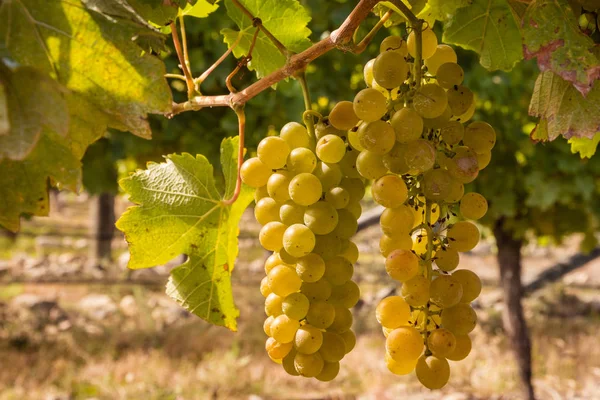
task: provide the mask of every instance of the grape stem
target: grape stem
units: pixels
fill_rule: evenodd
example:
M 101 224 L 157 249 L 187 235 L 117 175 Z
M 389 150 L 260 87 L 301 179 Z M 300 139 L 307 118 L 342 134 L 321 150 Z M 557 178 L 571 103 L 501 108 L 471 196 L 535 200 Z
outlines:
M 300 70 L 295 76 L 296 79 L 300 84 L 302 91 L 305 107 L 305 111 L 312 111 L 312 104 L 309 90 L 308 85 L 306 78 L 305 70 Z M 311 137 L 316 138 L 314 125 L 314 121 L 312 117 L 307 115 L 305 119 L 303 114 L 303 119 L 307 127 L 307 130 Z
M 243 106 L 239 106 L 234 109 L 238 119 L 238 128 L 239 142 L 238 151 L 237 168 L 237 172 L 236 185 L 233 193 L 231 199 L 224 199 L 220 202 L 224 205 L 232 205 L 237 199 L 241 191 L 242 184 L 240 170 L 243 163 L 244 155 L 244 150 L 245 130 L 246 120 Z
M 430 284 L 433 276 L 432 271 L 432 264 L 433 242 L 433 231 L 431 228 L 431 207 L 432 209 L 431 201 L 426 200 L 425 215 L 425 227 L 427 234 L 427 248 L 426 252 L 425 263 L 426 267 L 425 276 L 428 280 Z M 429 351 L 428 344 L 428 340 L 429 332 L 428 328 L 430 311 L 428 302 L 424 310 L 424 327 L 425 341 L 426 351 Z
M 179 61 L 179 65 L 182 70 L 184 74 L 187 87 L 188 99 L 193 99 L 196 92 L 196 87 L 192 76 L 189 67 L 189 60 L 186 59 L 187 51 L 183 49 L 177 30 L 176 21 L 173 21 L 170 25 L 171 33 L 174 45 Z M 186 41 L 185 36 L 183 41 Z M 183 18 L 180 19 L 183 21 Z M 182 29 L 183 31 L 183 24 Z

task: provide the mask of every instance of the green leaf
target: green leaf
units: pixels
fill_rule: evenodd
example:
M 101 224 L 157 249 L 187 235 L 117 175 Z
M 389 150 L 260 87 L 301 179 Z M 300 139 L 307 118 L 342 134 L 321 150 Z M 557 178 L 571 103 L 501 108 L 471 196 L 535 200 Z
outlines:
M 536 130 L 535 137 L 542 139 L 553 140 L 561 134 L 566 138 L 577 137 L 593 138 L 596 132 L 600 131 L 600 81 L 597 80 L 586 98 L 569 83 L 551 71 L 541 72 L 536 81 L 529 108 L 529 114 L 541 118 L 541 122 Z
M 435 20 L 444 21 L 451 17 L 458 9 L 466 6 L 469 4 L 469 0 L 428 0 L 427 5 L 423 10 L 418 16 L 426 20 Z
M 468 6 L 458 9 L 454 15 L 445 22 L 443 38 L 444 43 L 454 44 L 470 50 L 476 51 L 480 56 L 480 64 L 488 70 L 511 70 L 515 64 L 523 58 L 521 34 L 518 24 L 507 2 L 503 0 L 473 0 Z
M 199 18 L 204 18 L 213 12 L 217 10 L 218 6 L 215 1 L 212 3 L 206 0 L 199 0 L 195 5 L 187 4 L 183 10 L 180 10 L 180 14 L 185 16 L 189 16 Z
M 61 84 L 85 97 L 96 108 L 112 115 L 111 126 L 123 130 L 128 130 L 137 135 L 149 138 L 151 133 L 146 117 L 148 113 L 165 113 L 171 109 L 171 94 L 164 76 L 164 64 L 157 58 L 143 52 L 131 39 L 140 33 L 140 26 L 124 24 L 93 11 L 87 10 L 80 1 L 52 0 L 21 0 L 17 1 L 5 1 L 0 4 L 0 20 L 8 22 L 0 25 L 0 48 L 6 47 L 15 61 L 22 65 L 32 66 L 58 80 Z
M 134 8 L 136 12 L 146 20 L 160 26 L 166 25 L 173 21 L 177 17 L 178 9 L 177 5 L 171 4 L 162 0 L 127 0 L 128 3 Z
M 586 138 L 573 138 L 569 139 L 569 143 L 571 146 L 571 152 L 574 154 L 579 153 L 581 158 L 591 158 L 595 153 L 599 143 L 600 143 L 600 132 L 597 132 L 592 139 Z
M 301 52 L 311 45 L 308 37 L 311 32 L 307 25 L 311 18 L 305 8 L 296 0 L 239 0 L 242 5 L 256 18 L 260 18 L 264 27 L 272 34 L 289 50 L 293 52 Z M 229 0 L 225 0 L 228 16 L 237 24 L 239 31 L 235 31 L 231 29 L 223 29 L 220 33 L 224 35 L 224 40 L 230 48 L 240 38 L 239 42 L 233 50 L 235 57 L 240 58 L 247 55 L 255 32 L 257 28 L 253 26 L 253 21 Z M 285 64 L 286 58 L 262 31 L 258 35 L 252 54 L 252 61 L 248 64 L 248 68 L 255 71 L 259 78 L 269 74 Z
M 535 0 L 528 8 L 524 18 L 523 30 L 524 48 L 525 57 L 529 59 L 536 57 L 541 71 L 550 70 L 573 84 L 583 95 L 587 95 L 592 88 L 594 81 L 600 78 L 600 60 L 594 52 L 595 45 L 594 41 L 580 30 L 577 20 L 567 0 Z
M 69 118 L 66 99 L 64 97 L 64 90 L 59 83 L 42 73 L 31 67 L 20 67 L 13 72 L 0 63 L 0 80 L 3 84 L 8 111 L 8 118 L 7 122 L 11 129 L 7 134 L 0 136 L 0 160 L 7 158 L 14 160 L 22 160 L 31 152 L 37 143 L 43 129 L 46 128 L 63 136 L 68 133 Z
M 191 312 L 214 324 L 224 326 L 236 331 L 236 319 L 239 313 L 233 302 L 230 277 L 238 250 L 237 243 L 238 223 L 244 210 L 253 198 L 252 190 L 244 186 L 237 201 L 230 207 L 221 202 L 222 196 L 229 198 L 234 191 L 237 167 L 237 150 L 238 138 L 224 139 L 221 148 L 221 160 L 225 184 L 218 188 L 213 175 L 213 167 L 203 155 L 194 156 L 187 154 L 166 156 L 166 163 L 151 163 L 146 170 L 139 171 L 120 182 L 121 186 L 130 196 L 130 200 L 139 205 L 130 208 L 117 222 L 117 228 L 125 233 L 131 254 L 128 267 L 133 269 L 146 268 L 165 263 L 182 253 L 190 258 L 182 265 L 173 270 L 167 288 L 167 294 L 175 299 Z

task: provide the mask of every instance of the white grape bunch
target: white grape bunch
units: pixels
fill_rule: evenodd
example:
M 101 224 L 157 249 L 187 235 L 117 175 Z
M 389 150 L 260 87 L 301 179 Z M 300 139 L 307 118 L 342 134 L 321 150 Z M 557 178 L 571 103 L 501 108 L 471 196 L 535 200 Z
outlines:
M 340 368 L 340 360 L 354 347 L 356 339 L 352 329 L 353 317 L 350 310 L 359 300 L 360 292 L 356 283 L 351 280 L 358 257 L 358 248 L 350 239 L 357 230 L 357 220 L 361 213 L 360 201 L 365 193 L 365 184 L 356 169 L 356 159 L 359 152 L 348 144 L 347 131 L 359 123 L 352 102 L 342 101 L 334 107 L 328 118 L 323 118 L 316 124 L 314 138 L 309 134 L 305 126 L 295 122 L 288 123 L 280 130 L 280 135 L 267 137 L 259 143 L 256 156 L 245 161 L 241 169 L 242 181 L 255 189 L 255 217 L 262 226 L 259 236 L 260 244 L 272 253 L 265 262 L 266 275 L 261 283 L 260 290 L 265 299 L 266 320 L 263 328 L 268 337 L 265 347 L 270 358 L 281 365 L 288 374 L 315 378 L 321 381 L 330 381 L 336 377 Z
M 377 305 L 376 316 L 386 338 L 385 364 L 392 373 L 402 375 L 415 371 L 419 381 L 428 389 L 439 389 L 448 382 L 450 375 L 449 361 L 463 360 L 470 353 L 471 343 L 468 335 L 475 327 L 478 318 L 470 304 L 481 292 L 481 282 L 475 273 L 466 269 L 457 269 L 461 252 L 469 251 L 478 244 L 480 232 L 472 221 L 482 218 L 487 210 L 487 200 L 478 193 L 464 193 L 464 185 L 473 181 L 490 160 L 496 137 L 494 129 L 485 122 L 470 122 L 475 110 L 475 100 L 472 92 L 462 84 L 463 72 L 452 47 L 438 43 L 434 32 L 426 28 L 422 33 L 423 74 L 420 82 L 416 82 L 416 42 L 414 32 L 410 33 L 406 42 L 401 37 L 390 36 L 382 42 L 380 55 L 367 63 L 364 72 L 367 88 L 358 92 L 353 103 L 356 114 L 361 120 L 349 136 L 351 146 L 360 152 L 357 158 L 357 170 L 361 176 L 372 181 L 371 189 L 373 200 L 386 208 L 380 219 L 381 231 L 380 250 L 385 259 L 385 268 L 390 277 L 402 284 L 398 295 L 385 298 Z

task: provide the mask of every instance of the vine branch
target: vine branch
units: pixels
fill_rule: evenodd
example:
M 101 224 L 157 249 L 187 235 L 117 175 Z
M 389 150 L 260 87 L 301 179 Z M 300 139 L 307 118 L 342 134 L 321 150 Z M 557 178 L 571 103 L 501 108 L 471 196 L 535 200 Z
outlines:
M 231 199 L 224 199 L 220 202 L 225 205 L 232 205 L 236 201 L 239 196 L 241 189 L 242 184 L 240 170 L 244 160 L 244 152 L 245 130 L 246 121 L 245 114 L 243 106 L 239 106 L 234 108 L 236 114 L 238 119 L 238 128 L 239 142 L 238 149 L 237 172 L 236 185 L 233 193 Z
M 175 21 L 173 21 L 170 25 L 172 37 L 180 65 L 185 77 L 186 82 L 188 91 L 188 98 L 193 98 L 195 91 L 195 86 L 194 81 L 188 66 L 189 62 L 187 62 L 185 57 L 183 48 L 178 35 L 177 28 Z

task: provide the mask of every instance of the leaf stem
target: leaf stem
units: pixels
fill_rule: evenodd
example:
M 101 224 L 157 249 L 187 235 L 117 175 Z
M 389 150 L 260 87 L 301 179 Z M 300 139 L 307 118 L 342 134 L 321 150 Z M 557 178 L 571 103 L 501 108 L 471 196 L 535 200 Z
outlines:
M 184 74 L 187 86 L 188 92 L 188 99 L 193 99 L 195 92 L 195 88 L 194 81 L 185 59 L 184 54 L 177 30 L 176 22 L 174 20 L 170 25 L 172 37 L 177 55 L 179 60 L 180 66 Z
M 351 48 L 351 51 L 356 54 L 362 53 L 370 43 L 379 30 L 384 26 L 385 22 L 392 16 L 394 12 L 393 10 L 390 10 L 385 13 L 377 23 L 361 41 L 357 44 Z
M 167 78 L 177 79 L 181 80 L 186 81 L 186 80 L 185 76 L 177 74 L 171 74 L 167 73 L 169 74 L 164 74 L 164 77 Z
M 202 84 L 205 79 L 221 64 L 234 49 L 239 43 L 242 36 L 238 34 L 238 38 L 236 40 L 220 58 L 216 61 L 203 73 L 199 77 L 194 79 L 194 83 L 198 86 Z
M 252 52 L 255 46 L 257 38 L 259 31 L 258 27 L 255 31 L 247 56 L 243 57 L 238 63 L 234 70 L 227 76 L 226 81 L 226 85 L 230 92 L 231 93 L 236 93 L 237 91 L 233 86 L 231 82 L 233 78 L 239 71 L 242 67 L 246 66 L 248 62 L 252 59 Z
M 239 140 L 237 170 L 236 184 L 233 195 L 230 199 L 223 199 L 221 204 L 228 205 L 232 205 L 237 199 L 241 191 L 242 184 L 240 171 L 243 163 L 244 156 L 244 152 L 245 130 L 246 120 L 243 106 L 237 106 L 233 107 L 238 119 L 238 128 Z

